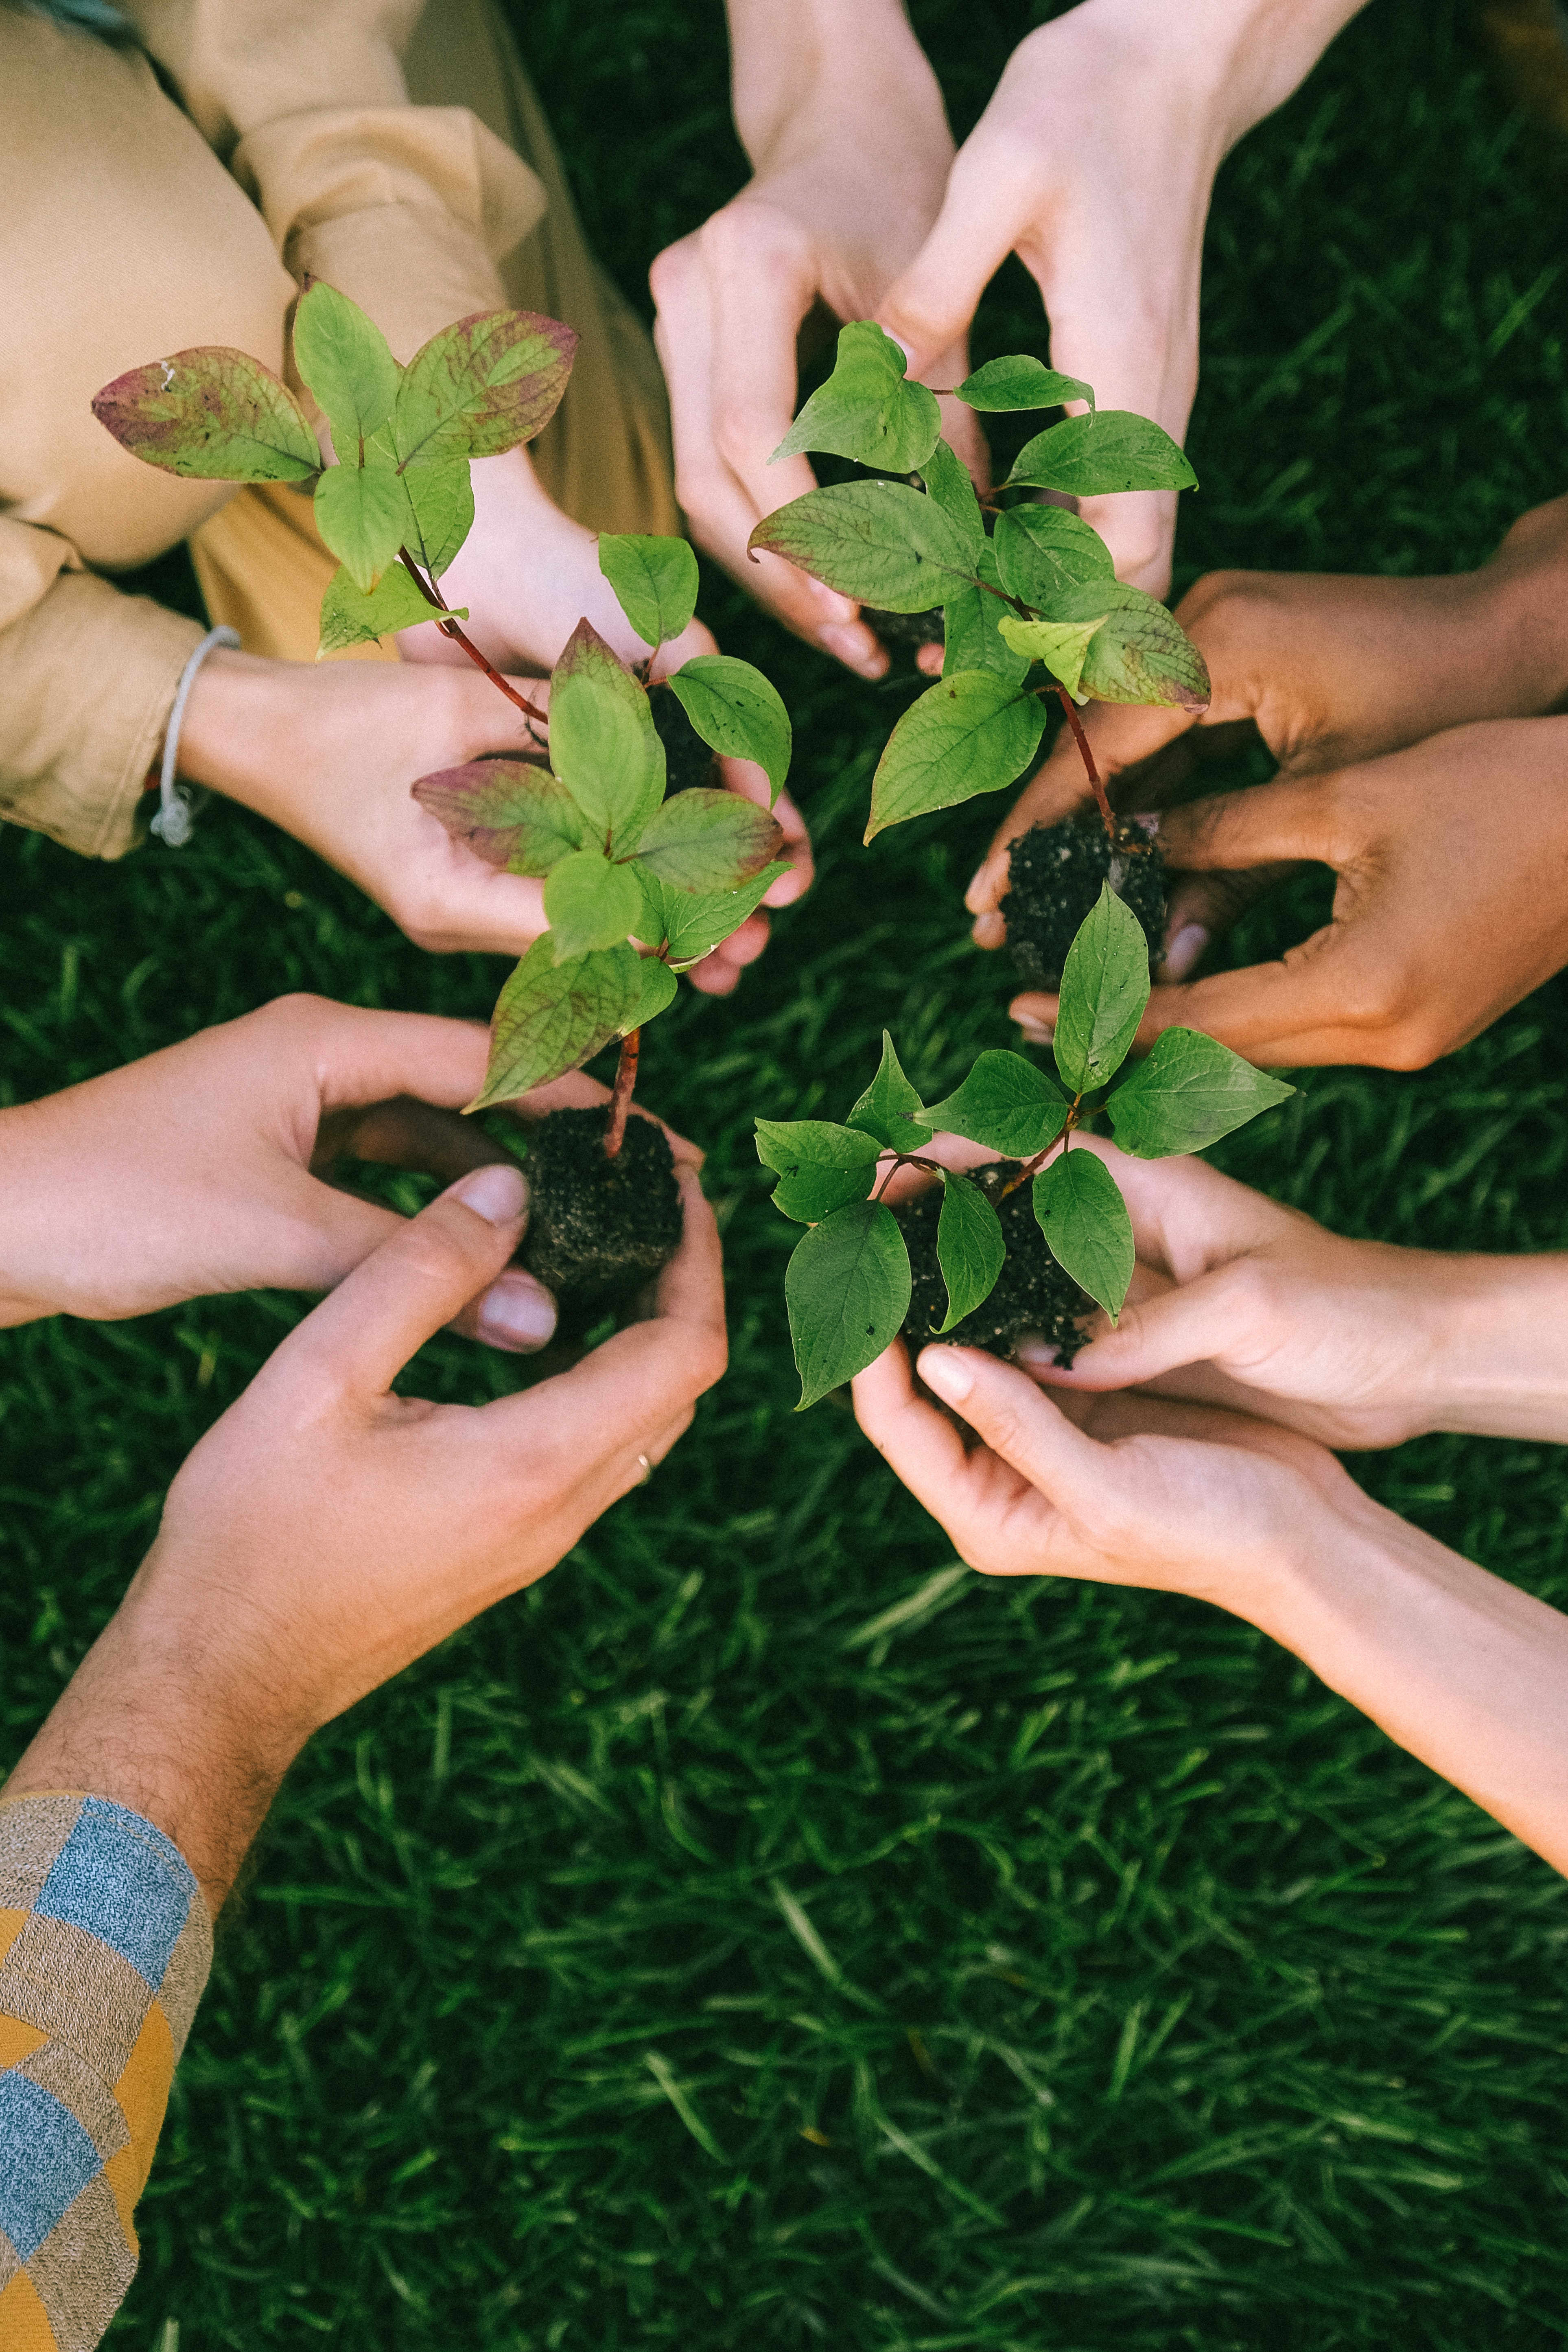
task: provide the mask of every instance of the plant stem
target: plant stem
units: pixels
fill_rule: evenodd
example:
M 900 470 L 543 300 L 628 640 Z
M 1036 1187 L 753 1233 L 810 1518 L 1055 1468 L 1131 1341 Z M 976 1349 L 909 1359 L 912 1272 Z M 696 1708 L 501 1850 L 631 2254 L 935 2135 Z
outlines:
M 1005 1199 L 1037 1173 L 1058 1140 L 1064 1150 L 1068 1150 L 1071 1133 L 1079 1119 L 1083 1097 L 1079 1095 L 1074 1097 L 1062 1129 L 1047 1146 L 1020 1168 L 1018 1174 L 1004 1187 L 1000 1197 Z
M 1057 691 L 1082 757 L 1108 837 L 1114 844 L 1116 837 L 1115 821 L 1081 721 L 1072 697 L 1065 687 L 1058 686 Z
M 612 1160 L 618 1156 L 624 1140 L 627 1117 L 636 1083 L 640 1050 L 640 1029 L 632 1029 L 622 1040 L 604 1147 L 606 1157 Z
M 546 713 L 518 692 L 473 644 L 456 619 L 445 618 L 436 624 L 442 633 L 459 646 L 473 664 L 480 669 L 503 696 L 532 721 L 547 726 Z M 443 610 L 440 597 L 405 548 L 399 550 L 399 558 L 425 600 L 437 611 Z

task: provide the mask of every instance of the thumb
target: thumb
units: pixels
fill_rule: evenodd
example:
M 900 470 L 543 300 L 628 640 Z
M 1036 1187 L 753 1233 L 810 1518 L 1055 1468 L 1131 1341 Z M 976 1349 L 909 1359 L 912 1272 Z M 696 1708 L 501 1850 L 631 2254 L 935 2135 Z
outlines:
M 301 1381 L 326 1391 L 367 1402 L 382 1397 L 418 1348 L 455 1318 L 503 1271 L 521 1237 L 528 1197 L 524 1177 L 514 1165 L 495 1163 L 462 1177 L 416 1217 L 405 1223 L 349 1274 L 279 1349 L 261 1377 Z
M 962 1414 L 992 1452 L 1071 1518 L 1094 1499 L 1097 1485 L 1103 1480 L 1106 1449 L 1081 1433 L 1037 1390 L 1026 1373 L 977 1349 L 932 1345 L 922 1349 L 916 1369 L 930 1390 Z
M 907 351 L 909 377 L 921 377 L 944 352 L 963 343 L 981 295 L 1011 248 L 1020 225 L 1015 208 L 999 200 L 996 181 L 974 171 L 963 151 L 954 162 L 942 207 L 921 250 L 886 293 L 875 314 L 876 322 Z
M 1096 1336 L 1078 1355 L 1069 1372 L 1039 1365 L 1042 1378 L 1095 1391 L 1130 1388 L 1182 1367 L 1223 1358 L 1227 1348 L 1245 1334 L 1245 1318 L 1237 1304 L 1229 1267 L 1224 1265 L 1193 1280 L 1146 1297 L 1123 1309 L 1117 1328 Z

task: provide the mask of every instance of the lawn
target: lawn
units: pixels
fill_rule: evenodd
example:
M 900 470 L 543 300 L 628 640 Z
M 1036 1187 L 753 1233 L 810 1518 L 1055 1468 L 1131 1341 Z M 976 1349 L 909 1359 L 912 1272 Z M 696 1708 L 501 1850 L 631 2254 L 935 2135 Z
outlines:
M 822 880 L 729 1005 L 689 996 L 649 1037 L 645 1097 L 704 1142 L 727 1240 L 734 1367 L 677 1454 L 542 1585 L 489 1615 L 315 1742 L 288 1783 L 220 1948 L 142 2210 L 143 2270 L 108 2341 L 121 2352 L 412 2352 L 832 2347 L 860 2352 L 1466 2351 L 1561 2345 L 1568 2329 L 1567 1904 L 1558 1877 L 1250 1629 L 1166 1595 L 973 1579 L 832 1402 L 797 1419 L 779 1279 L 792 1240 L 747 1140 L 751 1117 L 843 1110 L 889 1024 L 918 1084 L 945 1089 L 981 1045 L 1008 1043 L 1006 973 L 970 948 L 958 898 L 997 803 L 858 844 L 870 764 L 910 683 L 868 691 L 773 632 L 715 578 L 702 609 L 786 694 Z M 1471 564 L 1520 509 L 1564 488 L 1564 187 L 1560 158 L 1512 112 L 1455 0 L 1374 0 L 1298 96 L 1226 166 L 1210 233 L 1203 386 L 1190 443 L 1204 489 L 1183 502 L 1180 580 L 1219 563 L 1411 572 Z M 299 987 L 363 1003 L 482 1014 L 501 968 L 421 955 L 350 887 L 261 822 L 217 808 L 186 850 L 95 866 L 23 833 L 0 834 L 6 1100 L 29 1098 Z M 180 1460 L 302 1310 L 275 1295 L 198 1305 L 118 1328 L 53 1322 L 5 1336 L 0 1356 L 6 1571 L 0 1604 L 5 1739 L 18 1748 L 115 1603 Z M 1327 1070 L 1220 1157 L 1344 1231 L 1458 1247 L 1546 1248 L 1564 1240 L 1568 988 L 1561 979 L 1439 1068 L 1407 1077 Z M 638 300 L 650 256 L 737 186 L 718 0 L 542 0 L 519 14 L 599 247 Z M 1537 1594 L 1568 1601 L 1568 1455 L 1440 1436 L 1352 1466 L 1384 1502 Z M 1021 0 L 915 0 L 962 130 L 1032 15 Z M 977 355 L 1044 345 L 1022 276 L 1004 272 L 979 321 Z M 436 1393 L 476 1398 L 509 1382 L 508 1363 L 444 1339 L 416 1368 Z M 1292 936 L 1322 891 L 1250 919 L 1247 954 Z

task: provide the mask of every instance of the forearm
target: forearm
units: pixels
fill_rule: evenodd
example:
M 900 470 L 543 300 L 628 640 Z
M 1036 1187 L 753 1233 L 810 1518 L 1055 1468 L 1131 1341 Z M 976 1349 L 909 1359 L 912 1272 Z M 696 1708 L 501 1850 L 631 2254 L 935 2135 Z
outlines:
M 1164 62 L 1179 61 L 1186 76 L 1197 75 L 1211 96 L 1211 126 L 1216 143 L 1215 163 L 1254 125 L 1286 101 L 1339 32 L 1366 4 L 1366 0 L 1192 0 L 1176 11 L 1164 0 L 1086 0 L 1072 19 L 1083 33 L 1108 36 L 1124 48 L 1129 59 L 1164 68 Z
M 1273 1588 L 1267 1607 L 1247 1613 L 1404 1748 L 1458 1788 L 1559 1870 L 1568 1873 L 1568 1619 L 1360 1496 L 1346 1507 L 1325 1507 L 1322 1520 L 1303 1535 L 1292 1564 Z
M 1432 1318 L 1423 1343 L 1424 1365 L 1417 1376 L 1419 1427 L 1461 1433 L 1568 1443 L 1568 1253 L 1515 1257 L 1472 1255 L 1431 1259 Z
M 946 139 L 945 113 L 939 86 L 910 24 L 903 0 L 795 0 L 785 8 L 773 0 L 727 0 L 731 53 L 731 95 L 736 129 L 752 163 L 773 160 L 792 121 L 807 113 L 816 116 L 825 109 L 843 116 L 875 108 L 896 94 L 906 109 L 912 95 L 931 112 L 934 129 Z

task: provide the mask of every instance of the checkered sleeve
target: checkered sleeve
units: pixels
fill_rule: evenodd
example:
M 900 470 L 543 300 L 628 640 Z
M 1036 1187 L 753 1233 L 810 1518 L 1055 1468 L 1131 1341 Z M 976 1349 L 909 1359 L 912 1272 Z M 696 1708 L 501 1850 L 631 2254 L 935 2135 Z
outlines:
M 5 2352 L 90 2352 L 109 2326 L 134 2275 L 139 2250 L 132 2216 L 150 2168 L 174 2074 L 210 1967 L 213 1932 L 204 1898 L 179 1850 L 145 1818 L 96 1796 L 49 1792 L 0 1802 L 0 2345 Z

